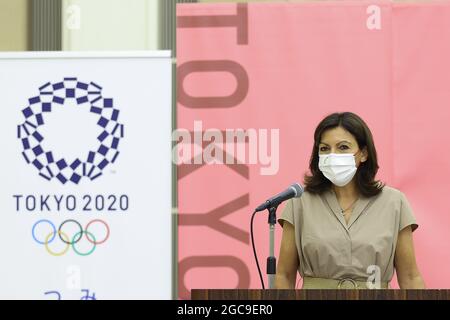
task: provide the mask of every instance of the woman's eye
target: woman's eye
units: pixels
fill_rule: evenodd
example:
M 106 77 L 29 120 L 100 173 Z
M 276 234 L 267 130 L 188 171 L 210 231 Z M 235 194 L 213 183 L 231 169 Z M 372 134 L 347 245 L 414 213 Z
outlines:
M 324 152 L 328 150 L 328 148 L 326 147 L 320 147 L 320 151 Z
M 341 150 L 345 150 L 349 149 L 349 147 L 345 145 L 343 145 L 338 148 Z

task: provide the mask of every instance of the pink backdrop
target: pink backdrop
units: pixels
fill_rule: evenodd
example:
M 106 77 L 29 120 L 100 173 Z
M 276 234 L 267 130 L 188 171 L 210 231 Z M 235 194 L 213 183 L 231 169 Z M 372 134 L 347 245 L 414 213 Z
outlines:
M 372 130 L 379 155 L 379 177 L 389 185 L 399 188 L 408 196 L 420 226 L 415 235 L 418 263 L 429 288 L 450 287 L 450 270 L 445 267 L 450 261 L 449 235 L 450 219 L 445 200 L 450 191 L 447 181 L 450 177 L 448 137 L 450 113 L 450 3 L 406 4 L 392 4 L 386 1 L 340 1 L 336 2 L 224 4 L 187 4 L 178 6 L 178 127 L 193 130 L 194 121 L 202 120 L 204 130 L 211 128 L 226 129 L 243 128 L 280 129 L 280 165 L 277 175 L 265 176 L 260 173 L 261 165 L 180 165 L 178 175 L 179 229 L 179 286 L 181 298 L 189 298 L 189 290 L 193 288 L 258 288 L 260 284 L 252 254 L 249 232 L 250 217 L 253 207 L 297 180 L 301 182 L 308 165 L 315 127 L 324 116 L 335 111 L 352 111 L 362 115 Z M 264 271 L 268 248 L 267 215 L 263 212 L 256 218 L 255 233 L 260 260 Z M 276 249 L 277 255 L 282 230 L 278 226 Z

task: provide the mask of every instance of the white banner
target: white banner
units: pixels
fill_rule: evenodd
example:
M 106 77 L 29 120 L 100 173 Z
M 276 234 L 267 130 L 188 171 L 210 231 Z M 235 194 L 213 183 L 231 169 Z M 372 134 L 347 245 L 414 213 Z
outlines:
M 0 299 L 84 299 L 172 299 L 171 150 L 171 61 L 169 52 L 115 54 L 103 53 L 84 54 L 78 53 L 28 53 L 0 55 L 0 169 L 0 249 L 1 253 L 0 276 Z

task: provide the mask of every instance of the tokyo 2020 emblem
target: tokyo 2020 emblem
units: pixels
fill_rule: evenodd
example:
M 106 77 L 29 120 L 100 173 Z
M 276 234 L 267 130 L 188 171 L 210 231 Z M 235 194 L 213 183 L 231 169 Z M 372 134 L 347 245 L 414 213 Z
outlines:
M 119 155 L 119 144 L 124 135 L 124 125 L 119 123 L 119 109 L 115 106 L 113 98 L 103 98 L 102 93 L 102 87 L 93 82 L 83 82 L 75 78 L 64 78 L 62 82 L 53 83 L 49 82 L 39 88 L 39 95 L 28 99 L 28 106 L 22 110 L 24 122 L 17 126 L 17 134 L 23 148 L 22 154 L 26 162 L 37 170 L 39 175 L 46 180 L 56 180 L 63 184 L 69 183 L 78 184 L 84 178 L 92 181 L 100 177 L 108 166 L 116 161 Z M 45 137 L 42 133 L 42 129 L 45 125 L 45 116 L 58 108 L 65 108 L 68 101 L 74 102 L 75 107 L 82 108 L 99 118 L 97 124 L 100 133 L 96 138 L 96 147 L 73 159 L 69 159 L 57 151 L 45 149 Z M 83 124 L 79 123 L 79 128 L 83 131 Z

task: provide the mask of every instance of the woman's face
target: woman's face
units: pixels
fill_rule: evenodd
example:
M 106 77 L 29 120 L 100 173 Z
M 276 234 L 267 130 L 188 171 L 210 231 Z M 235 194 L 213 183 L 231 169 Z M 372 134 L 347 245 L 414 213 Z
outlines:
M 356 140 L 352 134 L 342 127 L 336 127 L 323 132 L 319 146 L 319 154 L 328 154 L 332 153 L 339 154 L 355 154 L 355 159 L 357 168 L 361 162 L 365 162 L 367 159 L 367 152 L 366 148 L 360 151 L 358 144 Z

